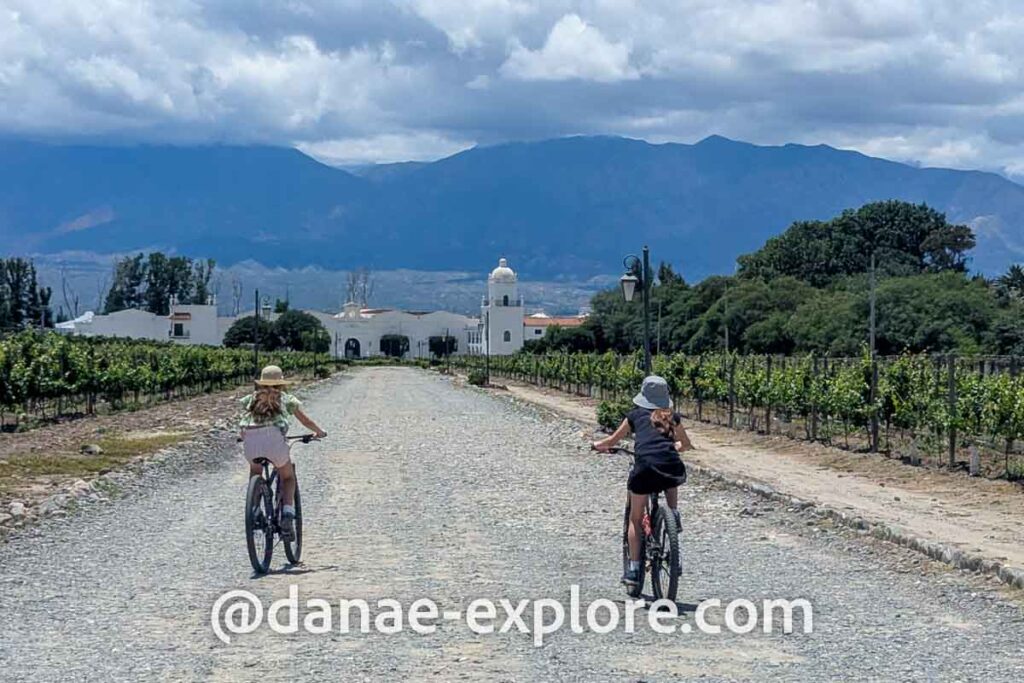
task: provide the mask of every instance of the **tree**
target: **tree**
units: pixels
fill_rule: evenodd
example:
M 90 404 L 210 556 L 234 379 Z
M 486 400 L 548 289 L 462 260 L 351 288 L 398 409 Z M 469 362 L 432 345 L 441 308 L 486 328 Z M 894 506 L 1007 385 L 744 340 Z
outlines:
M 996 281 L 997 288 L 1002 295 L 1011 300 L 1019 301 L 1024 300 L 1024 268 L 1019 264 L 1012 264 L 1004 275 L 1000 276 Z
M 299 351 L 310 350 L 306 344 L 318 345 L 322 335 L 327 338 L 327 346 L 329 346 L 329 338 L 323 325 L 314 315 L 298 310 L 288 310 L 280 315 L 274 323 L 274 329 L 282 348 Z
M 380 349 L 383 354 L 390 357 L 401 358 L 409 351 L 410 343 L 408 336 L 394 334 L 386 334 L 381 337 L 380 342 Z
M 586 353 L 593 352 L 596 348 L 595 337 L 592 329 L 584 326 L 576 327 L 564 327 L 557 325 L 550 325 L 540 339 L 532 340 L 527 340 L 526 347 L 532 353 L 546 353 L 552 351 L 564 351 L 572 353 Z
M 658 283 L 664 285 L 675 284 L 684 285 L 685 283 L 683 277 L 675 272 L 671 264 L 662 261 L 658 267 L 657 276 Z
M 0 259 L 0 330 L 8 331 L 24 329 L 37 326 L 51 327 L 53 323 L 53 316 L 50 306 L 52 288 L 39 286 L 35 267 L 32 261 L 19 258 Z
M 146 278 L 146 265 L 143 254 L 115 260 L 112 281 L 106 295 L 103 311 L 108 314 L 120 310 L 142 308 L 143 302 L 143 293 L 142 286 Z
M 253 345 L 255 341 L 256 320 L 255 316 L 246 316 L 235 321 L 226 332 L 223 341 L 223 345 L 228 348 L 249 347 Z M 259 344 L 261 349 L 270 350 L 275 350 L 281 347 L 281 341 L 273 324 L 266 320 L 260 319 L 258 328 L 259 334 Z
M 274 310 L 274 314 L 283 314 L 289 310 L 289 302 L 287 299 L 283 300 L 279 299 L 275 299 Z
M 969 227 L 949 224 L 944 215 L 923 204 L 916 205 L 900 201 L 885 201 L 867 204 L 856 210 L 848 210 L 828 221 L 803 221 L 795 223 L 781 235 L 770 239 L 759 251 L 738 257 L 741 277 L 768 279 L 782 275 L 793 276 L 817 286 L 824 286 L 841 277 L 867 272 L 874 253 L 877 270 L 889 275 L 900 276 L 929 272 L 966 271 L 966 253 L 976 244 L 973 234 Z
M 457 352 L 458 347 L 457 340 L 454 336 L 431 336 L 428 340 L 428 344 L 429 352 L 435 357 L 440 358 L 449 356 Z
M 372 271 L 364 267 L 347 273 L 347 301 L 358 303 L 361 307 L 366 308 L 372 295 L 374 282 L 372 275 Z
M 194 263 L 192 277 L 193 290 L 191 300 L 191 304 L 202 305 L 209 304 L 213 299 L 214 292 L 211 289 L 211 282 L 215 270 L 216 262 L 212 259 L 207 259 L 203 260 L 198 260 Z M 219 287 L 219 275 L 218 277 L 218 289 Z

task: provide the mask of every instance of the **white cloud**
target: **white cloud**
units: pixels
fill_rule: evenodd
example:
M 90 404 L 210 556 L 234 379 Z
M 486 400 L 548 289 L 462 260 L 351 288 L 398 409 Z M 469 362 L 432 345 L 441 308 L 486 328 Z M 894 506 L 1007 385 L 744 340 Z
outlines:
M 402 161 L 423 161 L 446 157 L 473 146 L 472 142 L 461 140 L 454 140 L 435 133 L 425 132 L 415 133 L 393 133 L 377 135 L 361 138 L 352 138 L 325 140 L 309 143 L 301 143 L 297 145 L 299 149 L 324 163 L 337 166 L 345 166 Z
M 609 41 L 597 28 L 586 23 L 577 14 L 566 14 L 553 26 L 543 46 L 538 50 L 530 50 L 514 39 L 507 61 L 500 68 L 500 72 L 507 77 L 522 80 L 558 81 L 576 79 L 604 82 L 613 82 L 638 78 L 638 72 L 630 65 L 630 49 L 626 44 Z
M 713 132 L 761 143 L 822 142 L 905 160 L 1024 173 L 1024 20 L 1019 0 L 903 0 L 360 0 L 290 0 L 284 3 L 242 0 L 0 0 L 0 133 L 66 140 L 88 137 L 127 141 L 300 143 L 307 149 L 329 150 L 347 163 L 443 155 L 468 144 L 579 133 L 627 134 L 659 141 L 693 141 Z

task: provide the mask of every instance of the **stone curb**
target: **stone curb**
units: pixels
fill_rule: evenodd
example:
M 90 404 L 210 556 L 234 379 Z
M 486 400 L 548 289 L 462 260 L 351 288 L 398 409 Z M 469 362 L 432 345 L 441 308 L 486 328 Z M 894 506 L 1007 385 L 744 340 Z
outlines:
M 998 561 L 987 559 L 978 555 L 965 552 L 945 544 L 925 539 L 896 526 L 871 520 L 781 492 L 768 485 L 737 478 L 705 466 L 688 462 L 688 467 L 691 471 L 729 486 L 747 491 L 823 518 L 828 518 L 841 525 L 870 533 L 874 537 L 916 551 L 932 559 L 965 571 L 977 572 L 994 576 L 1009 586 L 1024 589 L 1024 570 L 1007 566 Z
M 956 548 L 920 537 L 896 526 L 871 520 L 824 505 L 779 491 L 768 485 L 736 477 L 708 467 L 690 462 L 686 465 L 690 471 L 717 481 L 728 486 L 746 491 L 822 518 L 828 518 L 839 524 L 852 529 L 864 531 L 876 538 L 919 552 L 934 560 L 962 570 L 994 576 L 1004 584 L 1024 590 L 1024 569 L 1007 566 L 1000 562 L 962 551 Z M 586 427 L 593 426 L 544 404 L 517 397 L 536 407 L 556 414 Z

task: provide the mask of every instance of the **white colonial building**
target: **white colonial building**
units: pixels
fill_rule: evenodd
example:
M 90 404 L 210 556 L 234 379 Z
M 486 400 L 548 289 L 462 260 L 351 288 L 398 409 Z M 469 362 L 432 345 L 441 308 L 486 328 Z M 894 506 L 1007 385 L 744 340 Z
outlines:
M 345 304 L 341 312 L 332 314 L 316 311 L 305 311 L 319 319 L 330 336 L 332 354 L 337 357 L 362 358 L 385 355 L 380 343 L 387 338 L 407 339 L 406 358 L 429 358 L 431 339 L 452 339 L 455 353 L 507 355 L 522 349 L 525 339 L 541 338 L 550 325 L 573 326 L 581 324 L 585 316 L 570 318 L 550 318 L 542 313 L 524 316 L 524 303 L 518 291 L 518 277 L 503 257 L 487 279 L 487 293 L 482 302 L 480 319 L 446 311 L 419 312 L 380 308 L 365 308 L 351 302 Z M 163 316 L 136 309 L 125 310 L 103 315 L 88 313 L 74 320 L 56 325 L 60 331 L 73 335 L 122 337 L 169 341 L 181 344 L 220 346 L 226 332 L 240 316 L 219 316 L 214 301 L 209 305 L 185 305 L 172 302 L 169 315 Z M 266 303 L 260 313 L 262 319 L 273 321 L 277 317 Z
M 407 358 L 430 358 L 430 342 L 433 338 L 454 340 L 455 353 L 468 353 L 471 338 L 478 328 L 478 319 L 446 311 L 414 312 L 389 309 L 367 309 L 350 302 L 345 305 L 341 313 L 330 315 L 311 311 L 322 323 L 332 337 L 332 351 L 336 357 L 359 358 L 384 355 L 380 340 L 390 336 L 408 338 Z

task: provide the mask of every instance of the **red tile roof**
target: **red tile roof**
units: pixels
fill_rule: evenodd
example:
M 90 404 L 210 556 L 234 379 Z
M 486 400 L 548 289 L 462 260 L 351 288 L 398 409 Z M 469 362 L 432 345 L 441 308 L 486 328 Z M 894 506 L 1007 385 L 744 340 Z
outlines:
M 583 325 L 587 317 L 570 316 L 564 317 L 528 317 L 523 318 L 525 327 L 546 327 L 556 325 L 562 327 L 577 327 Z

